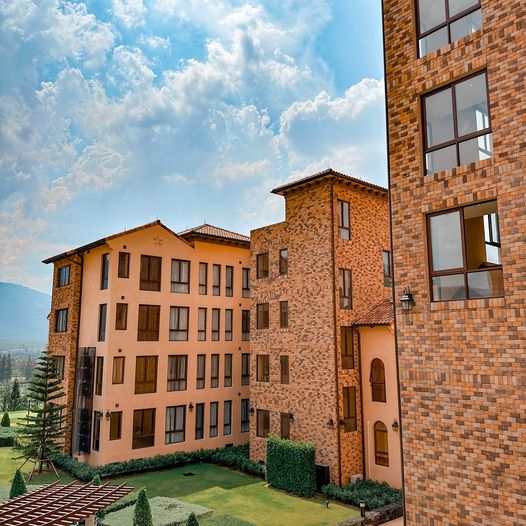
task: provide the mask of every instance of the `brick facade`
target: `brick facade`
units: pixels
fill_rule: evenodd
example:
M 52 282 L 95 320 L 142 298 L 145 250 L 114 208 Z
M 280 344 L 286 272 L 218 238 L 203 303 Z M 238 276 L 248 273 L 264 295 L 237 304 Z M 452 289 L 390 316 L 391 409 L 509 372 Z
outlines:
M 500 2 L 481 0 L 483 29 L 419 59 L 417 55 L 415 1 L 411 0 L 383 0 L 384 17 L 392 232 L 396 299 L 400 299 L 407 284 L 415 294 L 415 307 L 408 315 L 396 309 L 401 398 L 406 523 L 411 525 L 526 524 L 526 466 L 524 402 L 526 395 L 525 289 L 524 234 L 526 230 L 525 137 L 526 6 L 523 0 Z M 504 277 L 504 298 L 431 302 L 425 221 L 428 213 L 496 198 L 500 225 L 501 258 Z M 424 177 L 421 95 L 480 70 L 487 72 L 494 154 L 492 158 Z
M 370 309 L 373 304 L 390 294 L 383 284 L 382 251 L 389 246 L 387 199 L 385 190 L 350 181 L 329 170 L 326 174 L 313 182 L 297 185 L 280 193 L 286 197 L 286 221 L 252 231 L 251 257 L 252 275 L 251 408 L 270 410 L 270 433 L 280 435 L 280 413 L 292 413 L 293 419 L 290 425 L 290 439 L 314 441 L 317 448 L 317 464 L 329 466 L 331 481 L 346 484 L 350 476 L 363 473 L 360 385 L 358 369 L 342 370 L 340 358 L 340 326 L 351 326 L 355 318 Z M 344 386 L 356 386 L 357 431 L 344 433 L 337 424 L 343 416 L 342 390 Z M 342 310 L 339 306 L 338 283 L 338 268 L 352 269 L 353 310 Z M 342 240 L 338 238 L 337 199 L 350 202 L 351 240 Z M 265 460 L 265 439 L 256 436 L 256 411 L 251 420 L 251 454 L 254 459 Z M 256 375 L 258 354 L 268 354 L 270 358 L 270 382 L 258 382 Z M 256 304 L 269 303 L 269 329 L 256 329 Z M 257 254 L 269 252 L 269 278 L 258 279 L 255 272 Z M 290 384 L 280 384 L 280 358 L 283 354 L 289 357 Z M 289 301 L 289 328 L 280 328 L 279 301 Z M 279 250 L 288 249 L 288 275 L 279 275 Z M 359 364 L 356 344 L 354 364 Z M 327 422 L 332 419 L 334 426 L 328 429 Z

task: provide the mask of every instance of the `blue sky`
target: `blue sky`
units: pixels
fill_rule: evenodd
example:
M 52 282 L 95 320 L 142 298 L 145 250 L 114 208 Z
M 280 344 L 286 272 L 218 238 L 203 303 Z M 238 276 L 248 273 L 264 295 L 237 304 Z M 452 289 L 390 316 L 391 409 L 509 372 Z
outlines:
M 52 270 L 39 262 L 47 256 L 158 218 L 176 231 L 206 222 L 244 233 L 283 218 L 283 199 L 269 193 L 277 184 L 330 167 L 382 185 L 387 185 L 382 61 L 381 2 L 368 0 L 198 0 L 117 0 L 73 2 L 54 0 L 0 0 L 0 246 L 0 281 L 11 281 L 50 292 Z

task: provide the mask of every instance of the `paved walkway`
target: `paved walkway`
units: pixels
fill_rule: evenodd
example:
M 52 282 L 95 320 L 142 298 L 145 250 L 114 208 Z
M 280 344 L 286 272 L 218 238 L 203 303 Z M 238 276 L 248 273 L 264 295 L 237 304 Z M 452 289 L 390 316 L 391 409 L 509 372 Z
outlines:
M 403 526 L 403 518 L 399 518 L 392 521 L 386 523 L 385 522 L 383 526 Z

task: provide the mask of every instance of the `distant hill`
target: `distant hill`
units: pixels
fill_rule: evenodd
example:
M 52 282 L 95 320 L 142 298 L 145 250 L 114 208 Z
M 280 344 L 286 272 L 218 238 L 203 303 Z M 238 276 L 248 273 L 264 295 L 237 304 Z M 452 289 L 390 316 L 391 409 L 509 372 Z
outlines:
M 0 340 L 12 340 L 22 342 L 46 342 L 48 333 L 48 322 L 47 317 L 50 310 L 51 296 L 47 294 L 13 283 L 0 282 Z

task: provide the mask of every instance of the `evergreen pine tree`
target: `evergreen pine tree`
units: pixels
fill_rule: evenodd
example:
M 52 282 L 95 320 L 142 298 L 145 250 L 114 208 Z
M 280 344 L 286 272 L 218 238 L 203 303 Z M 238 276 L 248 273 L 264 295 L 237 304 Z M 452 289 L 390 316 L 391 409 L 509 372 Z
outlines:
M 35 368 L 33 379 L 28 389 L 28 395 L 31 405 L 31 409 L 26 420 L 18 426 L 19 449 L 26 460 L 37 461 L 39 474 L 43 468 L 43 462 L 52 459 L 55 454 L 59 452 L 60 442 L 64 435 L 65 431 L 63 427 L 66 417 L 64 413 L 65 405 L 58 404 L 56 400 L 65 396 L 61 386 L 61 381 L 56 378 L 55 362 L 51 354 L 46 349 L 39 359 Z
M 5 411 L 1 420 L 0 425 L 2 427 L 10 427 L 10 418 L 8 413 L 6 412 Z
M 5 379 L 9 381 L 12 377 L 12 373 L 13 369 L 12 360 L 10 353 L 8 353 L 6 361 L 5 375 L 6 377 Z
M 153 526 L 153 521 L 151 513 L 151 510 L 145 488 L 142 488 L 139 492 L 137 500 L 134 511 L 133 520 L 133 526 Z
M 2 387 L 0 394 L 0 399 L 1 411 L 5 412 L 9 411 L 11 391 L 11 384 L 9 381 L 5 381 L 5 382 Z
M 191 512 L 187 520 L 187 526 L 199 526 L 199 523 L 196 516 L 194 512 Z
M 10 397 L 10 411 L 17 411 L 21 409 L 21 402 L 22 404 L 20 388 L 18 380 L 17 381 L 16 377 L 12 385 Z
M 34 367 L 33 361 L 31 356 L 29 356 L 26 364 L 24 368 L 23 376 L 25 377 L 26 381 L 30 381 L 33 375 L 33 365 Z
M 2 355 L 0 359 L 0 382 L 2 382 L 6 380 L 6 364 L 7 358 L 5 354 L 2 354 Z
M 9 499 L 12 499 L 27 493 L 27 488 L 26 483 L 20 470 L 21 469 L 17 469 L 14 476 L 10 490 Z

